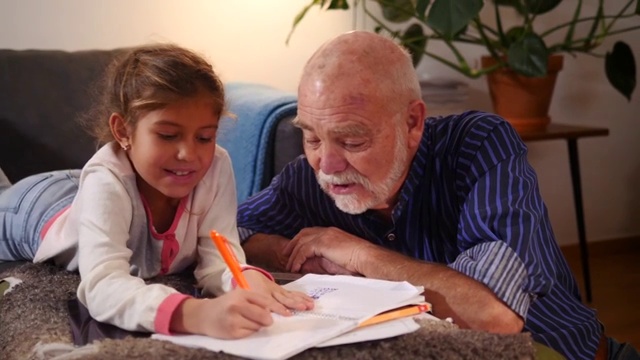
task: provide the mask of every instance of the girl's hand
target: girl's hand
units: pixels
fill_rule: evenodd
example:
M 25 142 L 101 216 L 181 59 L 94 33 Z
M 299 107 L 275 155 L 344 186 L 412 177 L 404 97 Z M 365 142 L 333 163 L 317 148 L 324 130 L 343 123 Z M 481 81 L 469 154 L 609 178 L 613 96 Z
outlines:
M 296 291 L 289 291 L 269 279 L 263 274 L 258 271 L 248 269 L 243 272 L 251 290 L 269 296 L 273 301 L 270 306 L 270 310 L 278 314 L 286 316 L 290 315 L 290 309 L 299 310 L 309 310 L 313 308 L 314 304 L 313 299 L 306 294 Z
M 275 302 L 272 298 L 257 292 L 240 289 L 236 289 L 214 299 L 198 299 L 190 298 L 182 302 L 175 311 L 171 319 L 170 330 L 176 332 L 200 334 L 222 339 L 235 339 L 245 337 L 257 331 L 263 327 L 271 325 L 273 321 L 270 310 Z

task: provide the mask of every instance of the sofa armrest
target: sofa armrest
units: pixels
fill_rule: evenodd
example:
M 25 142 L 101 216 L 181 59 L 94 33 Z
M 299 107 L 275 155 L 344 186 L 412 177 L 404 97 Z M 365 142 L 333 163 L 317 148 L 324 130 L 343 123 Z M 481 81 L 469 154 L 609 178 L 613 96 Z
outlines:
M 11 181 L 15 182 L 29 175 L 56 169 L 79 168 L 92 156 L 96 148 L 90 135 L 84 131 L 76 120 L 79 114 L 87 110 L 94 100 L 92 96 L 95 89 L 100 90 L 97 83 L 110 61 L 124 50 L 100 50 L 69 52 L 53 50 L 16 50 L 0 49 L 0 142 L 3 148 L 0 152 L 0 164 Z
M 283 118 L 278 124 L 276 128 L 275 137 L 273 143 L 273 153 L 269 157 L 273 163 L 265 165 L 270 166 L 271 172 L 265 173 L 263 185 L 263 188 L 269 185 L 272 178 L 276 175 L 290 162 L 299 156 L 303 154 L 302 135 L 302 130 L 292 125 L 291 121 L 296 117 L 292 116 L 287 118 Z
M 298 156 L 302 152 L 301 131 L 291 125 L 291 120 L 297 115 L 297 100 L 296 96 L 281 90 L 261 84 L 237 82 L 225 83 L 225 88 L 229 110 L 236 118 L 223 118 L 221 122 L 217 142 L 228 151 L 231 158 L 235 176 L 238 201 L 240 203 L 269 184 L 272 178 L 276 174 L 291 160 Z

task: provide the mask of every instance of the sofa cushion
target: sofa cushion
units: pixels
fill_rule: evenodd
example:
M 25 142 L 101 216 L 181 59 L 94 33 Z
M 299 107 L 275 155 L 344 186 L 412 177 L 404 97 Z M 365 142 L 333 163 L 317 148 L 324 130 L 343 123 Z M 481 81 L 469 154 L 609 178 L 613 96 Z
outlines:
M 227 150 L 231 158 L 236 181 L 237 197 L 239 203 L 263 188 L 269 183 L 274 174 L 280 170 L 284 164 L 301 153 L 301 131 L 290 124 L 290 120 L 297 115 L 297 100 L 296 95 L 262 84 L 239 82 L 231 82 L 224 85 L 230 112 L 236 115 L 235 119 L 224 118 L 221 122 L 217 142 Z
M 101 50 L 70 52 L 47 50 L 0 50 L 0 162 L 0 166 L 13 182 L 32 174 L 56 169 L 81 168 L 96 150 L 93 140 L 79 125 L 76 120 L 80 113 L 87 110 L 93 101 L 91 95 L 98 79 L 100 79 L 107 65 L 120 50 Z

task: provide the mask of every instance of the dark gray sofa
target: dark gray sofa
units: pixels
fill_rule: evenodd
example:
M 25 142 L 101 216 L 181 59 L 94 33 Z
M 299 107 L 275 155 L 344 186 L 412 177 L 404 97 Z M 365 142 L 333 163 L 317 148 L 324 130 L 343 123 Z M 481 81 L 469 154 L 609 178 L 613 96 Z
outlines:
M 32 174 L 58 169 L 81 168 L 96 150 L 93 139 L 81 128 L 76 120 L 79 114 L 87 110 L 96 97 L 96 88 L 108 63 L 116 56 L 122 53 L 124 49 L 69 52 L 44 50 L 0 50 L 0 166 L 13 183 Z M 251 91 L 244 91 L 245 84 L 235 83 L 228 96 L 229 110 L 243 115 L 226 124 L 226 131 L 220 134 L 218 140 L 221 145 L 233 147 L 230 151 L 239 185 L 247 187 L 239 190 L 245 197 L 268 184 L 272 177 L 287 163 L 301 153 L 301 135 L 299 130 L 291 126 L 289 121 L 295 114 L 295 95 L 266 86 L 245 85 L 253 87 Z M 254 142 L 249 142 L 240 131 L 233 131 L 233 125 L 250 123 L 254 126 L 263 126 L 263 117 L 270 117 L 271 126 L 260 130 L 263 146 L 258 148 Z M 245 105 L 257 102 L 283 98 L 288 98 L 287 111 L 260 111 L 260 106 L 253 108 Z M 254 156 L 248 164 L 246 155 L 249 151 Z M 9 265 L 0 263 L 0 272 Z
M 90 105 L 92 89 L 107 64 L 118 51 L 88 51 L 80 52 L 0 50 L 0 165 L 14 182 L 29 175 L 50 170 L 82 167 L 95 151 L 93 140 L 78 127 L 75 118 Z M 289 94 L 265 87 L 234 84 L 228 90 L 230 110 L 238 114 L 237 123 L 261 125 L 269 119 L 269 125 L 252 132 L 261 134 L 249 140 L 242 131 L 233 128 L 233 122 L 226 124 L 219 135 L 218 142 L 227 147 L 234 163 L 235 175 L 245 194 L 266 185 L 274 174 L 301 152 L 301 132 L 288 123 L 293 115 Z M 66 304 L 77 286 L 77 276 L 64 272 L 53 273 L 48 266 L 26 266 L 16 270 L 25 282 L 0 302 L 8 312 L 0 315 L 0 359 L 20 359 L 38 357 L 32 350 L 35 343 L 54 344 L 61 350 L 70 339 Z M 449 322 L 424 322 L 421 330 L 406 336 L 346 346 L 313 349 L 296 357 L 303 359 L 401 358 L 532 358 L 533 351 L 529 334 L 499 335 L 457 329 Z M 87 353 L 85 357 L 105 359 L 136 358 L 231 359 L 230 355 L 163 344 L 154 340 L 130 338 L 101 341 L 100 354 Z M 0 278 L 3 271 L 16 263 L 0 264 Z M 41 289 L 55 283 L 54 291 Z M 252 152 L 255 157 L 249 159 L 242 156 Z M 255 138 L 264 145 L 257 148 Z M 269 106 L 261 106 L 263 101 L 270 102 Z
M 0 165 L 9 178 L 13 182 L 32 174 L 57 169 L 82 167 L 95 150 L 92 139 L 82 130 L 74 120 L 79 113 L 87 109 L 92 101 L 90 91 L 111 59 L 116 55 L 117 51 L 87 51 L 71 53 L 59 51 L 46 51 L 30 50 L 24 51 L 0 50 L 0 123 Z

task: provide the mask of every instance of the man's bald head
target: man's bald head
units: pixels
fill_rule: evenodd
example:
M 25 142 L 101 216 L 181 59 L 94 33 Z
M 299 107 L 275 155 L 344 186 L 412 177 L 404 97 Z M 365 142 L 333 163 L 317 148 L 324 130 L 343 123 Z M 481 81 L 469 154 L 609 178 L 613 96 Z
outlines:
M 363 31 L 354 31 L 340 35 L 321 46 L 308 61 L 304 68 L 299 88 L 300 96 L 311 95 L 320 96 L 327 91 L 332 92 L 339 88 L 347 91 L 351 91 L 354 96 L 363 95 L 371 93 L 379 95 L 387 101 L 399 101 L 403 102 L 420 99 L 420 86 L 409 53 L 391 40 L 375 33 Z

